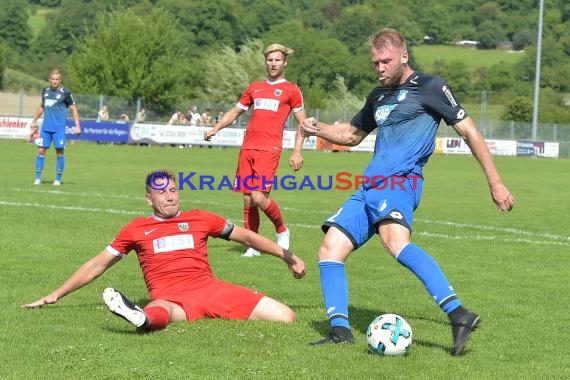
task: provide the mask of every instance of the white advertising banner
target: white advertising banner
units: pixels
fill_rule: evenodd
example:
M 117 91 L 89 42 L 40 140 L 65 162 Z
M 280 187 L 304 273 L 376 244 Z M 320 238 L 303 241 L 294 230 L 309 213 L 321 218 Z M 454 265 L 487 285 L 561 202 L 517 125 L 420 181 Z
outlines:
M 29 117 L 25 118 L 13 117 L 0 117 L 0 138 L 13 139 L 25 139 L 29 138 L 30 130 L 29 126 L 32 120 L 33 119 Z
M 350 151 L 363 152 L 373 152 L 375 147 L 376 137 L 376 135 L 368 135 L 360 144 L 354 147 L 350 147 Z
M 542 155 L 543 157 L 554 158 L 558 158 L 559 156 L 559 143 L 549 142 L 545 142 L 544 145 L 544 150 Z
M 517 141 L 513 140 L 485 140 L 487 146 L 492 155 L 501 156 L 517 156 Z

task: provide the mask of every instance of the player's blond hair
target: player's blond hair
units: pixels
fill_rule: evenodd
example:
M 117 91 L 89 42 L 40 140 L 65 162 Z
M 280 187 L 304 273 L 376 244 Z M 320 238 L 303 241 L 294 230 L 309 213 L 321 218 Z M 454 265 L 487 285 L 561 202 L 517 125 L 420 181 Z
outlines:
M 154 179 L 167 177 L 171 181 L 177 183 L 175 174 L 172 170 L 165 168 L 157 169 L 150 172 L 146 175 L 145 182 L 145 188 L 147 194 L 156 189 L 150 184 L 154 183 Z
M 386 28 L 379 31 L 372 36 L 370 38 L 369 42 L 370 46 L 379 51 L 381 51 L 393 47 L 399 48 L 403 51 L 407 50 L 405 39 L 403 35 L 399 31 L 390 28 Z
M 291 54 L 295 51 L 294 50 L 281 44 L 274 43 L 267 46 L 265 50 L 264 51 L 264 57 L 265 57 L 269 56 L 267 55 L 273 52 L 278 51 L 284 54 L 285 58 L 290 54 Z

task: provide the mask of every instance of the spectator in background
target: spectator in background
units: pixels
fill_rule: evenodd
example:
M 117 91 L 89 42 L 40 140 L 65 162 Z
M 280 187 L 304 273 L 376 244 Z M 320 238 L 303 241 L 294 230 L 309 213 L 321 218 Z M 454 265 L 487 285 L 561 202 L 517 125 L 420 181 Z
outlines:
M 135 121 L 136 122 L 142 123 L 145 122 L 146 118 L 146 112 L 145 108 L 141 108 L 137 114 Z
M 173 113 L 167 124 L 183 125 L 188 124 L 188 120 L 185 114 L 178 110 L 174 113 Z
M 211 125 L 211 109 L 209 108 L 207 108 L 205 112 L 203 112 L 201 116 L 201 120 L 199 122 L 200 125 L 204 125 L 207 126 Z
M 124 113 L 119 116 L 118 122 L 123 123 L 125 123 L 129 121 L 130 119 L 127 114 Z
M 41 102 L 35 114 L 31 123 L 32 128 L 37 127 L 37 121 L 43 114 L 43 121 L 38 144 L 38 153 L 36 159 L 36 165 L 34 185 L 40 185 L 45 161 L 46 150 L 48 149 L 53 141 L 57 156 L 56 161 L 56 174 L 53 186 L 60 186 L 65 163 L 64 155 L 64 151 L 66 140 L 66 122 L 68 110 L 72 110 L 72 114 L 75 124 L 74 133 L 79 137 L 81 130 L 78 110 L 70 90 L 62 85 L 61 78 L 61 74 L 56 68 L 50 72 L 49 80 L 50 86 L 42 90 L 41 98 Z
M 99 111 L 98 110 L 98 114 L 97 121 L 108 121 L 110 118 L 107 105 L 103 105 Z
M 192 106 L 188 111 L 186 115 L 188 121 L 191 126 L 197 126 L 201 124 L 201 120 L 202 118 L 199 112 L 198 111 L 196 106 Z
M 32 125 L 34 126 L 30 126 L 30 133 L 28 137 L 28 142 L 31 143 L 36 144 L 38 139 L 39 139 L 40 134 L 39 131 L 39 127 L 36 125 Z
M 224 111 L 219 111 L 217 115 L 214 118 L 214 124 L 216 124 L 220 121 L 224 114 Z

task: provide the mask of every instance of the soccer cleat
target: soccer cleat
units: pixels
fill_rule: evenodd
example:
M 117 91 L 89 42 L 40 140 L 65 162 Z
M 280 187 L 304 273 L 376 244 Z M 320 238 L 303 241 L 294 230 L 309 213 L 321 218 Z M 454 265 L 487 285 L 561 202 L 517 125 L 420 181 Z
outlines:
M 348 328 L 340 326 L 336 326 L 332 328 L 331 333 L 323 339 L 319 341 L 308 343 L 312 346 L 317 346 L 331 344 L 354 344 L 355 340 L 351 332 Z
M 479 326 L 481 322 L 481 318 L 476 314 L 472 312 L 467 310 L 466 312 L 454 321 L 452 321 L 452 329 L 454 344 L 451 352 L 453 356 L 457 356 L 462 354 L 464 350 L 465 345 L 470 337 L 471 332 L 475 330 Z
M 114 314 L 126 320 L 137 327 L 148 326 L 150 322 L 142 309 L 131 301 L 118 291 L 112 288 L 106 288 L 103 293 L 103 299 L 110 311 Z
M 261 253 L 258 251 L 250 247 L 250 248 L 247 249 L 245 253 L 240 256 L 244 257 L 256 257 L 261 256 Z
M 54 180 L 53 185 L 54 186 L 60 186 L 61 184 L 62 183 L 58 180 Z
M 33 183 L 35 185 L 40 185 L 41 183 L 41 179 L 35 179 Z
M 281 247 L 288 250 L 290 245 L 290 232 L 287 228 L 285 231 L 276 234 L 276 243 Z

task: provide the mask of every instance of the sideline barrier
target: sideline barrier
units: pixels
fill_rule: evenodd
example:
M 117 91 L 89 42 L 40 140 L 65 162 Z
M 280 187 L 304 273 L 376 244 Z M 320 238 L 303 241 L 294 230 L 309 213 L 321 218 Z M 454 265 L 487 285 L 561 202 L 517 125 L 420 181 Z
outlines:
M 66 122 L 66 132 L 68 140 L 76 140 L 121 143 L 133 143 L 193 145 L 230 146 L 242 146 L 245 130 L 240 128 L 226 128 L 219 132 L 210 142 L 203 140 L 203 134 L 211 127 L 196 127 L 192 126 L 138 123 L 133 124 L 113 121 L 104 122 L 81 120 L 82 132 L 79 137 L 74 135 L 74 121 L 69 118 Z M 560 153 L 560 147 L 558 142 L 501 140 L 489 139 L 484 140 L 492 154 L 498 156 L 528 156 L 552 158 L 558 158 Z M 303 150 L 373 152 L 377 135 L 368 135 L 357 147 L 343 147 L 332 144 L 314 136 L 306 138 L 303 145 Z M 22 118 L 16 117 L 0 117 L 0 138 L 26 140 L 30 132 L 31 117 Z M 435 143 L 435 154 L 471 154 L 470 149 L 462 138 L 456 137 L 437 137 Z M 296 131 L 285 130 L 283 137 L 283 149 L 293 149 Z

